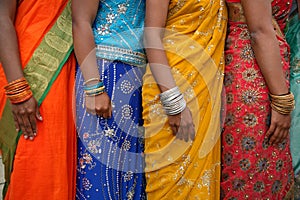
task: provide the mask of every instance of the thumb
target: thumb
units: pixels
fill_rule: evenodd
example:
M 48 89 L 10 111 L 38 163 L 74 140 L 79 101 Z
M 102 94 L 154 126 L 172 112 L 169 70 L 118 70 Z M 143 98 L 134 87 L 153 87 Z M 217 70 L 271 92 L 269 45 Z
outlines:
M 39 111 L 39 107 L 37 105 L 36 110 L 36 118 L 41 121 L 43 120 L 43 119 Z

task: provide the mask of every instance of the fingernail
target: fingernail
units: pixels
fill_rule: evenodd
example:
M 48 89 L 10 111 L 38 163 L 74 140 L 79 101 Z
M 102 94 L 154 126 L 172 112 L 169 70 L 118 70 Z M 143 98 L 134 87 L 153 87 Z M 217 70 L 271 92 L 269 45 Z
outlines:
M 19 129 L 16 129 L 16 132 L 19 132 Z
M 33 140 L 35 138 L 31 136 L 31 137 L 28 138 L 31 140 Z
M 37 133 L 36 132 L 32 133 L 35 135 L 33 136 L 37 136 Z
M 26 135 L 24 135 L 24 139 L 28 139 L 28 136 Z
M 43 120 L 42 116 L 39 116 L 39 120 L 43 121 L 41 120 Z

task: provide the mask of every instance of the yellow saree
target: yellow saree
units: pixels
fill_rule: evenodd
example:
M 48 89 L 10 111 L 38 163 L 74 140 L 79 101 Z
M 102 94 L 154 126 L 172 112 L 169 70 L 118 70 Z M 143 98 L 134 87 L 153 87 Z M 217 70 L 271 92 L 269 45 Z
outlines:
M 192 113 L 196 131 L 196 136 L 194 142 L 185 142 L 175 138 L 170 128 L 165 114 L 159 100 L 160 91 L 148 67 L 144 77 L 143 94 L 143 114 L 145 130 L 145 149 L 146 175 L 147 185 L 146 190 L 149 200 L 166 199 L 219 199 L 220 193 L 220 152 L 221 112 L 221 98 L 224 64 L 223 55 L 227 18 L 227 12 L 224 0 L 170 0 L 169 10 L 164 40 L 164 45 L 174 78 L 185 98 Z

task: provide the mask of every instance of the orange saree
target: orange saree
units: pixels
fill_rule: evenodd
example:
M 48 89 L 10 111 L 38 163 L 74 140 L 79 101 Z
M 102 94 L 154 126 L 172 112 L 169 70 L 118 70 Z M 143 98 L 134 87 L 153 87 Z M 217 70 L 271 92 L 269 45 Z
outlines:
M 43 1 L 28 0 L 19 2 L 15 24 L 19 42 L 19 46 L 24 75 L 28 81 L 40 106 L 40 111 L 43 118 L 43 122 L 38 122 L 38 136 L 32 141 L 27 141 L 15 131 L 10 110 L 9 103 L 6 99 L 3 88 L 7 84 L 4 76 L 2 67 L 0 65 L 0 147 L 3 152 L 3 161 L 5 165 L 5 176 L 6 180 L 5 197 L 6 200 L 52 200 L 56 199 L 67 200 L 75 198 L 76 133 L 72 111 L 72 106 L 73 88 L 75 73 L 75 62 L 74 57 L 71 53 L 73 48 L 72 41 L 70 3 L 66 0 Z

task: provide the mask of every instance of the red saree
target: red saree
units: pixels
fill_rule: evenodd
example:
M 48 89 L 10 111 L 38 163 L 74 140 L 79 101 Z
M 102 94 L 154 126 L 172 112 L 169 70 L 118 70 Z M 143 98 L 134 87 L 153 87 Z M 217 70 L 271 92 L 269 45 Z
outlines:
M 226 108 L 227 112 L 224 130 L 222 134 L 222 177 L 221 186 L 224 199 L 253 199 L 257 200 L 266 199 L 275 200 L 284 199 L 290 197 L 293 181 L 292 162 L 289 147 L 289 138 L 277 146 L 269 146 L 268 141 L 264 136 L 269 127 L 270 115 L 270 103 L 268 95 L 268 88 L 257 64 L 251 47 L 250 34 L 244 21 L 229 21 L 229 22 L 229 31 L 225 53 L 226 58 L 225 77 L 225 87 L 227 99 Z M 273 15 L 277 21 L 281 29 L 283 29 L 288 15 L 290 1 L 284 0 L 280 0 L 272 3 Z M 283 69 L 288 76 L 289 70 L 289 58 L 288 56 L 289 48 L 285 40 L 281 36 L 277 35 L 278 40 L 280 47 L 280 52 L 282 57 Z M 229 4 L 236 1 L 227 1 L 230 12 L 238 14 L 240 7 L 235 7 Z

